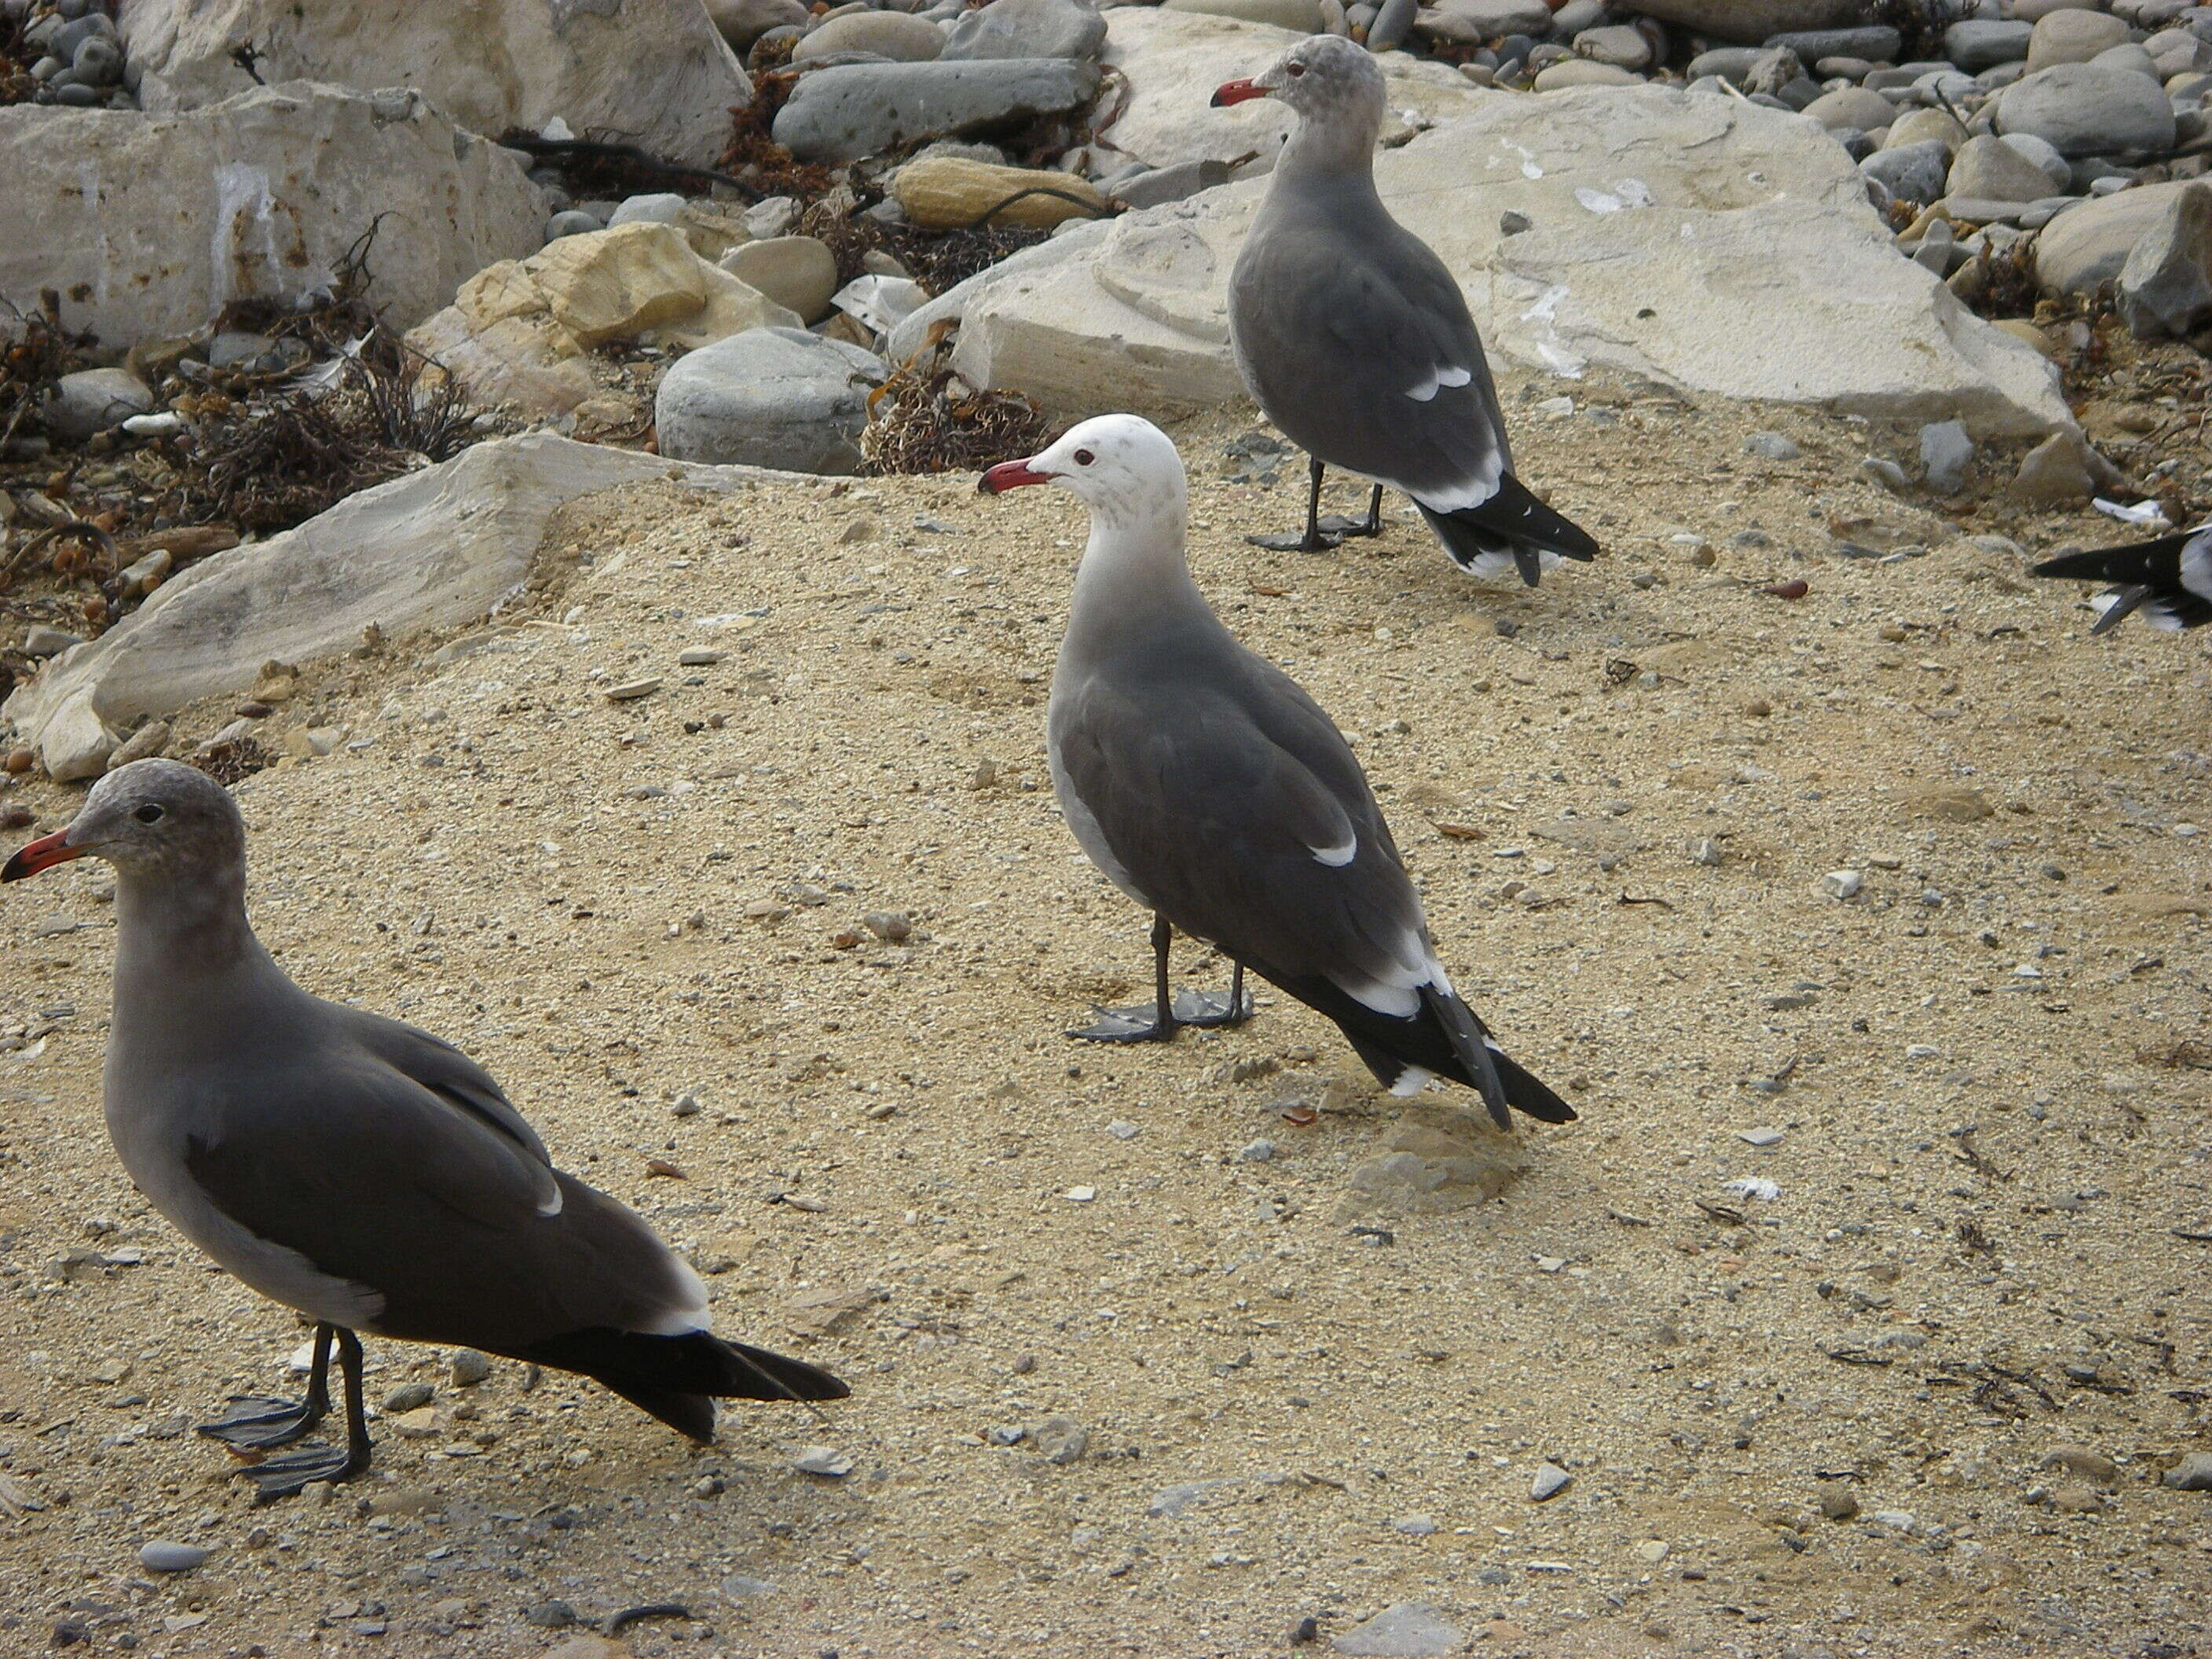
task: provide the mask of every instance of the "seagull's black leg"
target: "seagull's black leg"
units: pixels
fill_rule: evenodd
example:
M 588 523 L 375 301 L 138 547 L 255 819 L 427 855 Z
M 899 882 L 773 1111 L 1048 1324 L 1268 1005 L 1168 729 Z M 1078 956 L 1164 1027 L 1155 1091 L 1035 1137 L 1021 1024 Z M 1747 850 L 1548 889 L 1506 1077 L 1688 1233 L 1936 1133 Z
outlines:
M 1337 546 L 1339 537 L 1324 533 L 1319 520 L 1319 501 L 1326 465 L 1318 459 L 1310 457 L 1310 483 L 1306 526 L 1303 535 L 1285 534 L 1247 537 L 1249 543 L 1274 550 L 1323 551 Z
M 1151 938 L 1155 951 L 1155 1003 L 1117 1009 L 1096 1007 L 1098 1023 L 1067 1035 L 1095 1042 L 1130 1042 L 1171 1040 L 1179 1026 L 1219 1027 L 1238 1025 L 1249 1018 L 1253 1008 L 1243 992 L 1243 967 L 1237 964 L 1227 1000 L 1215 994 L 1188 992 L 1171 997 L 1169 988 L 1169 951 L 1173 932 L 1164 917 L 1156 914 Z
M 1380 536 L 1382 528 L 1380 514 L 1384 487 L 1379 483 L 1373 486 L 1368 514 L 1364 520 L 1352 520 L 1334 515 L 1320 520 L 1317 527 L 1322 533 L 1334 536 L 1340 538 L 1357 537 L 1370 538 Z
M 328 1374 L 331 1326 L 318 1325 L 310 1376 L 305 1399 L 296 1401 L 265 1397 L 231 1396 L 229 1410 L 218 1420 L 198 1425 L 198 1433 L 245 1451 L 268 1449 L 290 1443 L 303 1437 L 319 1424 L 329 1409 Z
M 319 1356 L 335 1339 L 343 1379 L 348 1437 L 344 1448 L 314 1447 L 252 1464 L 239 1472 L 256 1482 L 258 1503 L 296 1494 L 315 1481 L 344 1481 L 364 1472 L 369 1465 L 373 1444 L 367 1429 L 362 1378 L 362 1349 L 353 1331 L 325 1323 L 318 1327 Z

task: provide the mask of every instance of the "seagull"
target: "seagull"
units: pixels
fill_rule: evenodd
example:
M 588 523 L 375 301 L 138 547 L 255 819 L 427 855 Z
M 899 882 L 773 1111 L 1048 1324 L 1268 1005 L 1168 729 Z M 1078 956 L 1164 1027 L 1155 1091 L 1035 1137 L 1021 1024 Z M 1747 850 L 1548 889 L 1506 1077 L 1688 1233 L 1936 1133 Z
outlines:
M 1211 100 L 1216 107 L 1273 96 L 1300 118 L 1270 175 L 1264 202 L 1231 275 L 1227 307 L 1234 355 L 1244 382 L 1271 422 L 1310 453 L 1310 493 L 1304 535 L 1250 538 L 1263 547 L 1313 551 L 1334 545 L 1340 535 L 1377 535 L 1385 484 L 1410 496 L 1460 568 L 1481 577 L 1515 569 L 1531 587 L 1563 558 L 1593 559 L 1598 544 L 1527 489 L 1513 474 L 1510 450 L 1490 370 L 1459 285 L 1437 254 L 1389 216 L 1373 183 L 1372 156 L 1385 112 L 1385 79 L 1370 52 L 1342 37 L 1316 34 L 1294 46 L 1261 76 L 1223 84 Z M 1365 523 L 1321 522 L 1318 496 L 1328 465 L 1376 480 Z
M 1123 892 L 1153 913 L 1155 1001 L 1147 1007 L 1101 1012 L 1100 1024 L 1070 1035 L 1113 1042 L 1167 1040 L 1182 1025 L 1234 1025 L 1250 1017 L 1242 979 L 1248 969 L 1334 1020 L 1381 1083 L 1406 1096 L 1438 1076 L 1475 1088 L 1501 1128 L 1511 1107 L 1547 1123 L 1572 1121 L 1574 1110 L 1505 1054 L 1455 989 L 1434 949 L 1419 901 L 1362 770 L 1334 723 L 1296 683 L 1234 640 L 1200 594 L 1185 562 L 1186 477 L 1174 444 L 1151 422 L 1121 413 L 1085 421 L 1038 455 L 992 467 L 979 481 L 984 493 L 1054 483 L 1085 501 L 1092 523 L 1052 685 L 1048 717 L 1050 775 L 1066 823 L 1090 860 Z M 1175 929 L 1212 945 L 1236 964 L 1228 995 L 1183 1012 L 1168 994 L 1168 948 Z
M 2029 573 L 2038 576 L 2099 580 L 2117 584 L 2097 600 L 2102 613 L 2090 631 L 2094 637 L 2111 630 L 2130 614 L 2139 611 L 2148 625 L 2161 631 L 2179 631 L 2212 623 L 2212 524 L 2139 544 L 2062 556 L 2033 566 Z
M 258 1460 L 246 1468 L 262 1502 L 361 1474 L 370 1463 L 358 1334 L 477 1349 L 586 1376 L 700 1443 L 712 1438 L 717 1396 L 813 1401 L 846 1397 L 847 1385 L 816 1366 L 713 1335 L 702 1280 L 632 1210 L 552 1166 L 543 1142 L 487 1073 L 452 1045 L 415 1027 L 311 996 L 287 975 L 258 940 L 246 918 L 244 823 L 229 791 L 196 768 L 149 758 L 103 776 L 69 826 L 22 846 L 0 870 L 9 883 L 89 854 L 115 867 L 118 945 L 105 1074 L 105 1115 L 113 1146 L 135 1184 L 185 1237 L 241 1281 L 316 1322 L 313 1364 L 304 1401 L 243 1398 L 200 1431 L 251 1457 L 303 1439 L 331 1409 L 329 1371 L 334 1347 L 343 1378 L 347 1443 Z

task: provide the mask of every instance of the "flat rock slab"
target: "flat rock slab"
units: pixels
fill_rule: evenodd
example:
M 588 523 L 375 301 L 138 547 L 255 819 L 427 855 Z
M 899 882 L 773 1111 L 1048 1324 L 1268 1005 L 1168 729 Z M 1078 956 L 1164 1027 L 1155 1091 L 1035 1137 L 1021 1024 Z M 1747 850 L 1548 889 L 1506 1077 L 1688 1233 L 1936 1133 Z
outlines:
M 2052 366 L 2024 343 L 1971 315 L 1926 270 L 1899 258 L 1847 155 L 1812 122 L 1740 101 L 1646 86 L 1485 100 L 1480 111 L 1377 157 L 1377 181 L 1392 210 L 1456 272 L 1491 352 L 1569 378 L 1601 368 L 1702 394 L 1802 404 L 1888 419 L 1960 419 L 1978 439 L 2073 428 Z M 1228 349 L 1224 285 L 1265 186 L 1255 179 L 1076 232 L 976 277 L 917 312 L 892 337 L 891 360 L 899 361 L 938 317 L 962 316 L 955 362 L 978 384 L 1020 389 L 1060 411 L 1115 408 L 1166 415 L 1235 397 L 1241 387 Z M 1509 237 L 1499 222 L 1510 211 L 1530 227 Z
M 1007 59 L 950 62 L 854 64 L 823 68 L 805 74 L 774 120 L 774 139 L 805 161 L 843 161 L 870 155 L 915 140 L 945 136 L 981 136 L 1042 116 L 1065 112 L 1088 104 L 1098 89 L 1099 72 L 1096 65 L 1062 59 Z
M 1359 1625 L 1332 1638 L 1331 1645 L 1335 1653 L 1370 1659 L 1439 1659 L 1461 1651 L 1467 1639 L 1463 1632 L 1442 1616 L 1433 1607 L 1413 1601 L 1395 1604 Z
M 462 130 L 411 91 L 363 93 L 329 85 L 289 82 L 176 115 L 20 105 L 0 110 L 0 222 L 39 228 L 36 234 L 0 235 L 0 295 L 28 309 L 44 288 L 60 291 L 68 323 L 95 330 L 108 349 L 199 330 L 231 301 L 266 298 L 284 304 L 331 283 L 348 252 L 375 225 L 368 295 L 392 325 L 404 330 L 447 302 L 461 283 L 488 264 L 533 252 L 542 240 L 544 200 L 517 155 Z
M 207 558 L 159 588 L 145 605 L 96 640 L 70 650 L 0 706 L 58 780 L 95 775 L 116 745 L 118 729 L 138 715 L 167 714 L 201 696 L 251 689 L 268 660 L 301 664 L 358 647 L 365 627 L 374 623 L 387 638 L 478 621 L 530 574 L 550 519 L 560 506 L 578 496 L 641 480 L 674 477 L 700 488 L 728 489 L 746 479 L 785 476 L 685 465 L 653 456 L 536 434 L 477 445 L 450 461 L 354 495 L 294 530 Z
M 118 26 L 131 62 L 143 71 L 139 97 L 149 111 L 196 108 L 229 97 L 246 83 L 232 52 L 250 42 L 260 77 L 272 82 L 301 78 L 358 88 L 412 87 L 471 131 L 495 136 L 517 126 L 536 131 L 557 115 L 581 135 L 618 137 L 658 156 L 711 167 L 731 139 L 730 111 L 750 104 L 751 82 L 702 6 L 660 0 L 542 0 L 525 4 L 426 4 L 418 0 L 362 0 L 303 5 L 296 0 L 131 0 Z

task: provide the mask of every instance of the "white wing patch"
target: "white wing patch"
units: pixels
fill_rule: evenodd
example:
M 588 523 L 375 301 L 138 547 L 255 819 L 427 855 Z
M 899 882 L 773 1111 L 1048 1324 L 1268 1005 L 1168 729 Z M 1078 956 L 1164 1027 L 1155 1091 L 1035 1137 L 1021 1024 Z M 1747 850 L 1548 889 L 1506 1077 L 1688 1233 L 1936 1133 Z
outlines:
M 711 1329 L 711 1320 L 708 1313 L 708 1294 L 702 1281 L 687 1261 L 671 1252 L 669 1260 L 674 1268 L 679 1289 L 679 1303 L 664 1310 L 659 1316 L 643 1328 L 643 1334 L 680 1336 L 691 1332 Z
M 1309 848 L 1317 863 L 1330 867 L 1340 867 L 1350 863 L 1356 855 L 1358 845 L 1356 832 L 1348 832 L 1342 842 L 1330 847 Z
M 1449 366 L 1440 368 L 1431 366 L 1419 380 L 1407 389 L 1406 395 L 1413 400 L 1425 403 L 1433 400 L 1440 388 L 1455 388 L 1468 385 L 1472 378 L 1471 372 L 1463 367 Z
M 1432 983 L 1446 995 L 1451 994 L 1449 982 L 1443 969 L 1416 933 L 1409 931 L 1403 936 L 1396 958 L 1378 973 L 1348 969 L 1328 975 L 1341 991 L 1372 1011 L 1390 1018 L 1410 1018 L 1419 1012 L 1420 1006 L 1419 989 Z

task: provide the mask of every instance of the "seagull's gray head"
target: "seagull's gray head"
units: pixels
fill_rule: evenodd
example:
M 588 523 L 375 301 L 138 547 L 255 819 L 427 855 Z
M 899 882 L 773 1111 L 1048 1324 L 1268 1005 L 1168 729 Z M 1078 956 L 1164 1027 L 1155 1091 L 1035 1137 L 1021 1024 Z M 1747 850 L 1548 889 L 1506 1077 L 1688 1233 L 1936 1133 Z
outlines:
M 150 759 L 131 763 L 106 775 L 90 791 L 81 811 L 67 827 L 21 848 L 0 871 L 0 882 L 21 879 L 52 866 L 88 855 L 103 858 L 128 875 L 204 882 L 243 862 L 243 827 L 240 814 L 228 791 L 203 771 L 171 760 Z
M 1271 97 L 1290 106 L 1307 125 L 1343 130 L 1380 130 L 1386 107 L 1386 81 L 1372 53 L 1341 36 L 1321 34 L 1299 41 L 1261 74 L 1249 80 L 1229 82 L 1216 92 L 1211 102 L 1218 108 L 1259 97 Z
M 1133 415 L 1113 414 L 1081 422 L 1050 447 L 1033 457 L 991 468 L 980 481 L 979 489 L 992 495 L 1027 484 L 1055 483 L 1082 498 L 1094 513 L 1110 517 L 1135 517 L 1139 509 L 1173 504 L 1179 514 L 1186 487 L 1183 465 L 1172 441 L 1152 422 Z

